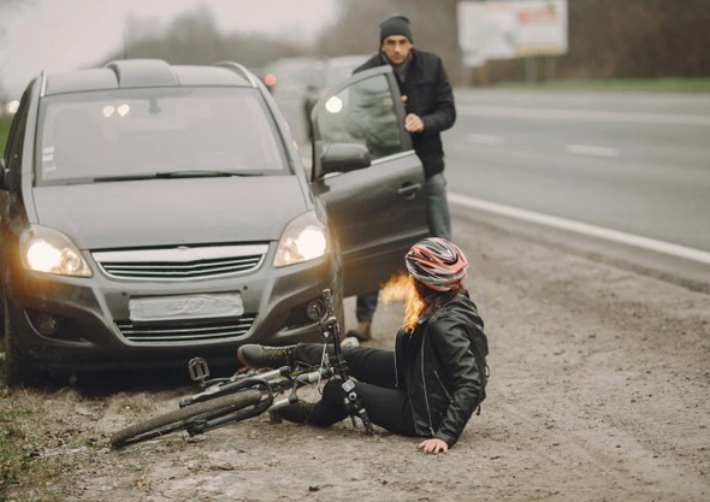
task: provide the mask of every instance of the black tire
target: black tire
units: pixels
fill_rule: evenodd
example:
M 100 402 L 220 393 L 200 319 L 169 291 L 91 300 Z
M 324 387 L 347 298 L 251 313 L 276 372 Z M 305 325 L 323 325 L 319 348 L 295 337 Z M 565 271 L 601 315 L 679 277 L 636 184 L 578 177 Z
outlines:
M 34 367 L 29 358 L 17 347 L 13 325 L 7 299 L 3 300 L 3 309 L 4 317 L 3 321 L 4 331 L 5 356 L 4 369 L 6 386 L 13 387 L 36 384 L 39 380 L 39 376 L 35 371 Z
M 261 391 L 253 389 L 246 389 L 237 393 L 194 404 L 122 429 L 111 436 L 110 441 L 112 447 L 118 448 L 135 443 L 148 440 L 171 433 L 187 430 L 196 419 L 219 417 L 259 403 L 262 395 Z

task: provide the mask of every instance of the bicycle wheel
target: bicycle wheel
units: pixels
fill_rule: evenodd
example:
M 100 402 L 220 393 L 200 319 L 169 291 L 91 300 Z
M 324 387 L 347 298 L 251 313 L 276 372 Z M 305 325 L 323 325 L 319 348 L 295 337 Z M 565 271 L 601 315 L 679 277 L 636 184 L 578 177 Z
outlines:
M 254 389 L 246 389 L 239 392 L 192 405 L 147 420 L 122 429 L 111 436 L 110 443 L 115 449 L 126 445 L 148 440 L 171 433 L 186 430 L 198 419 L 216 418 L 258 403 L 261 399 L 262 392 Z

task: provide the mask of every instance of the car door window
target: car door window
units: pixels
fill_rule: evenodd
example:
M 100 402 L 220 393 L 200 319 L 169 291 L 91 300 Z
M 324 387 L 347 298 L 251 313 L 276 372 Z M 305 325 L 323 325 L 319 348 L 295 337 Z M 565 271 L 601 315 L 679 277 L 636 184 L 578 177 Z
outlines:
M 404 109 L 392 68 L 388 65 L 358 72 L 325 93 L 315 106 L 311 115 L 313 123 L 313 157 L 312 189 L 316 197 L 324 204 L 329 224 L 344 273 L 344 295 L 348 296 L 375 290 L 393 274 L 397 273 L 404 265 L 402 257 L 414 242 L 428 235 L 426 198 L 423 191 L 424 173 L 420 159 L 411 147 L 411 138 L 403 127 Z M 358 143 L 367 147 L 371 158 L 376 159 L 372 168 L 348 168 L 346 153 L 342 172 L 337 170 L 337 155 L 331 156 L 328 170 L 323 168 L 323 160 L 332 151 L 349 152 L 356 165 L 362 166 L 361 148 L 332 148 L 334 143 Z
M 391 86 L 392 82 L 388 75 L 381 73 L 352 84 L 328 98 L 323 108 L 319 110 L 315 122 L 324 148 L 333 143 L 360 143 L 368 148 L 372 160 L 376 160 L 384 157 L 401 153 L 409 149 L 409 144 L 404 140 L 402 122 Z

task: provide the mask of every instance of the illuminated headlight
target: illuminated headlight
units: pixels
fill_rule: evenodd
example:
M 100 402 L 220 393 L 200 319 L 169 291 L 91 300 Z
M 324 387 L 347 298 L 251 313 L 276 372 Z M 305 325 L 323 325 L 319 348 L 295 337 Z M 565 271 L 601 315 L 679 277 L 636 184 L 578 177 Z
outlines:
M 290 222 L 286 227 L 279 242 L 273 263 L 274 267 L 286 266 L 321 257 L 328 251 L 328 245 L 325 226 L 316 216 L 313 211 L 302 215 Z
M 20 239 L 20 250 L 22 262 L 25 268 L 35 271 L 40 272 L 62 275 L 86 277 L 90 277 L 92 273 L 77 247 L 67 236 L 55 230 L 37 225 L 33 225 L 22 233 Z
M 341 112 L 344 106 L 343 101 L 337 96 L 333 96 L 326 101 L 325 108 L 329 113 L 336 114 Z

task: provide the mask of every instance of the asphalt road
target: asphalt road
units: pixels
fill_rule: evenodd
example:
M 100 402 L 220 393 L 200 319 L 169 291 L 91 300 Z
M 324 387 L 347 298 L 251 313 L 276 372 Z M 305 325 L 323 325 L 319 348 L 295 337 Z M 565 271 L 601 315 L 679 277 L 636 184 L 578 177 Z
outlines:
M 710 245 L 710 96 L 585 93 L 463 91 L 456 94 L 459 116 L 457 124 L 446 136 L 446 150 L 449 161 L 449 177 L 457 192 L 492 201 L 709 251 Z
M 567 242 L 581 241 L 609 254 L 622 255 L 628 260 L 643 262 L 645 266 L 683 275 L 687 279 L 710 281 L 710 95 L 675 94 L 476 90 L 460 90 L 456 92 L 458 115 L 456 126 L 444 135 L 449 189 L 455 205 L 457 195 L 492 204 L 499 218 L 505 212 L 507 220 L 517 219 L 516 210 L 534 215 L 526 221 L 562 219 L 568 229 L 582 228 L 581 232 L 568 232 Z M 590 240 L 589 228 L 594 229 L 595 238 Z M 548 227 L 560 228 L 554 220 Z

